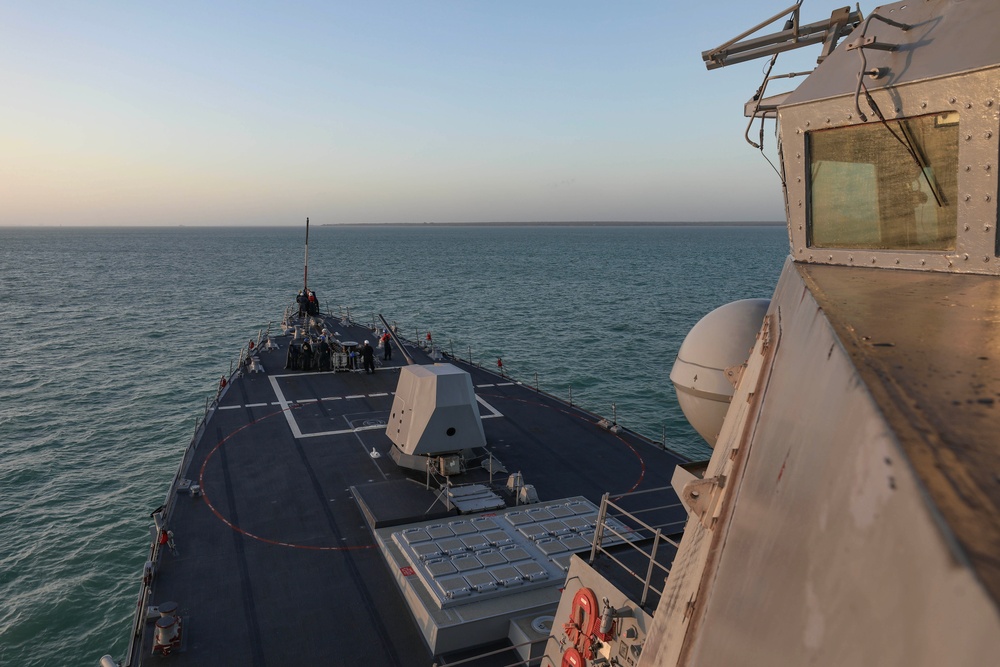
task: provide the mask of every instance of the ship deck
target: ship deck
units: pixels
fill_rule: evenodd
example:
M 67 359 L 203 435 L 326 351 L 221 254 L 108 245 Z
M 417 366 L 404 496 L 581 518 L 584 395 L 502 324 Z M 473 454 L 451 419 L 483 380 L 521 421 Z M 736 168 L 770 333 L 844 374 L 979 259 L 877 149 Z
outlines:
M 154 621 L 141 622 L 126 664 L 218 665 L 341 664 L 415 665 L 445 664 L 483 651 L 511 646 L 511 639 L 499 636 L 477 647 L 433 652 L 426 638 L 428 620 L 413 614 L 406 590 L 414 575 L 403 559 L 399 531 L 463 521 L 422 475 L 397 467 L 385 428 L 404 357 L 397 348 L 389 362 L 376 350 L 377 372 L 310 372 L 285 369 L 289 335 L 272 337 L 277 349 L 257 349 L 260 370 L 237 372 L 220 396 L 188 450 L 164 512 L 166 528 L 173 532 L 175 548 L 155 547 L 155 573 L 141 609 L 175 601 L 182 624 L 181 640 L 167 659 L 152 651 Z M 452 478 L 453 485 L 474 481 L 491 489 L 511 506 L 475 516 L 517 519 L 519 510 L 505 487 L 509 473 L 519 472 L 537 491 L 540 506 L 567 514 L 582 502 L 598 507 L 605 492 L 614 496 L 668 486 L 679 457 L 627 429 L 613 432 L 598 424 L 601 418 L 511 379 L 456 359 L 443 359 L 471 374 L 489 452 L 498 462 Z M 622 500 L 646 522 L 669 533 L 681 531 L 686 514 L 670 490 L 668 495 L 639 493 Z M 323 325 L 341 340 L 376 340 L 370 328 L 326 317 Z M 551 586 L 516 594 L 540 596 L 529 605 L 534 616 L 556 607 L 558 581 Z M 427 351 L 408 341 L 404 348 L 416 363 L 434 363 Z M 510 664 L 520 659 L 512 649 L 475 664 Z M 467 615 L 460 599 L 453 608 L 435 611 L 451 620 Z M 188 493 L 188 484 L 200 485 L 201 495 Z M 491 598 L 483 606 L 501 604 Z

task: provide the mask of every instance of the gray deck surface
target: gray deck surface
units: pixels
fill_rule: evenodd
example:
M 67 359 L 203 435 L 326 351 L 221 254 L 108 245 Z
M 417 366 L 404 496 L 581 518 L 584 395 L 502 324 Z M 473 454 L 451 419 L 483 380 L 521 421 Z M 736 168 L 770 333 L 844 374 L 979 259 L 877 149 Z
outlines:
M 146 625 L 145 638 L 131 664 L 210 665 L 429 665 L 434 661 L 351 494 L 350 487 L 380 484 L 372 490 L 390 489 L 389 482 L 415 476 L 396 467 L 388 452 L 392 445 L 379 424 L 387 419 L 403 358 L 397 349 L 389 366 L 380 364 L 374 376 L 358 372 L 319 373 L 285 370 L 288 337 L 276 337 L 279 350 L 259 353 L 265 373 L 245 373 L 229 385 L 181 476 L 203 485 L 203 498 L 177 494 L 168 510 L 168 527 L 174 532 L 178 556 L 163 548 L 149 604 L 176 601 L 184 623 L 183 644 L 168 658 L 150 654 L 152 623 Z M 488 447 L 510 472 L 521 471 L 543 501 L 581 495 L 599 505 L 602 495 L 668 486 L 678 457 L 629 432 L 616 435 L 596 425 L 599 418 L 501 376 L 449 359 L 445 360 L 471 372 L 477 395 L 502 416 L 480 405 Z M 681 527 L 686 515 L 677 504 L 663 502 L 663 494 L 649 494 L 653 506 L 641 517 L 649 524 Z M 399 504 L 397 514 L 420 516 L 428 507 L 424 496 L 403 494 L 386 502 Z M 342 328 L 336 319 L 325 324 L 343 340 L 376 340 L 367 328 Z M 407 350 L 420 363 L 431 363 L 422 350 L 408 346 Z M 517 656 L 512 651 L 491 661 L 509 665 Z M 645 495 L 629 498 L 630 507 L 640 509 Z M 498 488 L 506 482 L 506 473 L 493 478 Z

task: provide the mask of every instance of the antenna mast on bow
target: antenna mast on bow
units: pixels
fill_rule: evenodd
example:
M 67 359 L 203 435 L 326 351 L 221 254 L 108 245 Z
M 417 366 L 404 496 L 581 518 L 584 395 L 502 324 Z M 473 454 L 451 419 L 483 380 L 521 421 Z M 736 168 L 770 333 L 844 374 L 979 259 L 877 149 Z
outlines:
M 309 227 L 309 219 L 307 216 L 306 225 L 305 257 L 304 260 L 304 292 L 307 292 L 308 288 L 308 249 Z

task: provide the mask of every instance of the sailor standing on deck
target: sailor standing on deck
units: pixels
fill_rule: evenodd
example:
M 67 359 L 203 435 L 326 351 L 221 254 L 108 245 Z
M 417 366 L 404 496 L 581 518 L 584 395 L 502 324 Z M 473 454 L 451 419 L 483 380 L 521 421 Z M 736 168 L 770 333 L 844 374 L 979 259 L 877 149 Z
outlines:
M 391 347 L 391 336 L 387 331 L 382 335 L 381 340 L 383 348 L 383 360 L 391 360 L 391 356 L 392 352 Z
M 312 346 L 311 346 L 308 338 L 303 340 L 300 355 L 300 369 L 306 371 L 312 370 L 311 368 L 313 357 Z
M 299 309 L 298 313 L 300 317 L 304 315 L 306 311 L 308 300 L 306 295 L 304 291 L 300 291 L 296 297 L 296 301 Z
M 366 341 L 365 339 L 362 351 L 363 363 L 366 373 L 370 373 L 373 374 L 375 370 L 374 361 L 374 350 L 367 339 Z
M 298 340 L 294 338 L 289 345 L 286 358 L 286 369 L 298 369 L 299 365 L 300 344 Z
M 330 363 L 331 347 L 327 342 L 325 336 L 320 336 L 318 347 L 318 370 L 323 371 L 330 371 Z

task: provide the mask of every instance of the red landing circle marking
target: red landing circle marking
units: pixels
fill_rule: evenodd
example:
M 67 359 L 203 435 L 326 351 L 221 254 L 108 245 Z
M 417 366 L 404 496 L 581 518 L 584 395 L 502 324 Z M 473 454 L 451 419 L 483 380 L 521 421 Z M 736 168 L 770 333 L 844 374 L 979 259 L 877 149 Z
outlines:
M 347 546 L 321 546 L 296 544 L 267 538 L 251 533 L 228 520 L 214 505 L 211 501 L 204 479 L 205 472 L 207 465 L 218 449 L 231 438 L 245 429 L 273 416 L 279 415 L 288 410 L 299 407 L 298 405 L 289 405 L 289 406 L 258 418 L 239 428 L 220 440 L 204 459 L 199 474 L 199 484 L 202 490 L 202 498 L 214 515 L 233 530 L 245 536 L 266 544 L 307 550 L 322 551 L 342 551 L 359 550 L 375 548 L 374 544 Z

